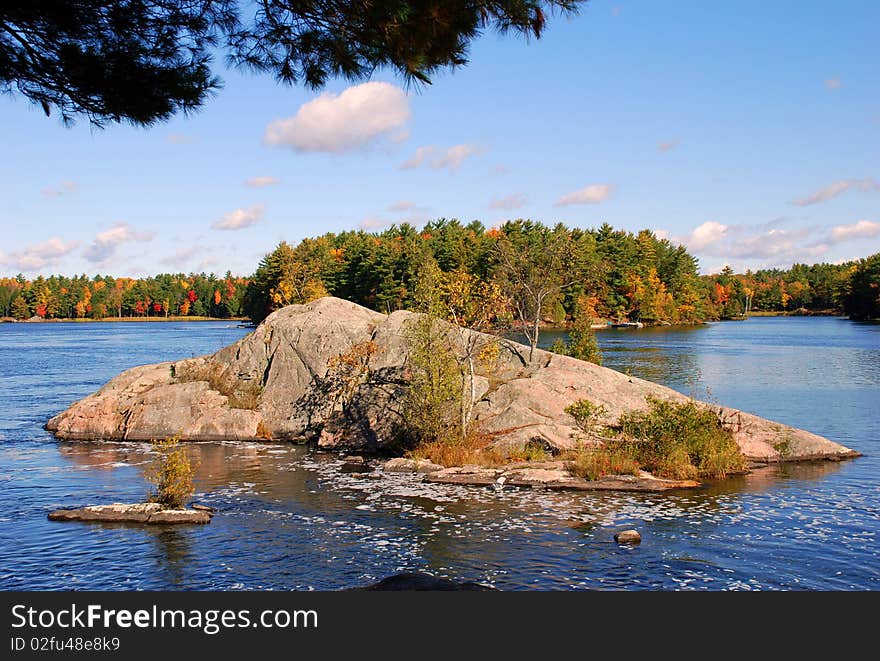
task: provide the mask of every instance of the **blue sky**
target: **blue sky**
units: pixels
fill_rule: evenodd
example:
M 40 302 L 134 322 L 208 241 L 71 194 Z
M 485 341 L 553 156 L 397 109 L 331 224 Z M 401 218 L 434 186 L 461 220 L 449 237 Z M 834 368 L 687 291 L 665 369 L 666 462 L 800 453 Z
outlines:
M 69 129 L 17 97 L 0 98 L 1 274 L 100 273 L 135 276 L 190 270 L 247 275 L 277 242 L 359 227 L 377 230 L 405 219 L 418 225 L 438 216 L 492 225 L 517 216 L 590 228 L 605 222 L 632 231 L 649 228 L 689 247 L 707 273 L 728 263 L 738 269 L 852 259 L 880 251 L 880 6 L 878 2 L 624 2 L 593 0 L 574 19 L 554 19 L 539 42 L 488 34 L 473 44 L 470 66 L 438 75 L 431 86 L 409 91 L 390 73 L 381 73 L 365 86 L 334 80 L 322 94 L 276 85 L 271 78 L 220 70 L 226 87 L 197 114 L 148 129 L 114 125 L 97 131 L 82 120 Z

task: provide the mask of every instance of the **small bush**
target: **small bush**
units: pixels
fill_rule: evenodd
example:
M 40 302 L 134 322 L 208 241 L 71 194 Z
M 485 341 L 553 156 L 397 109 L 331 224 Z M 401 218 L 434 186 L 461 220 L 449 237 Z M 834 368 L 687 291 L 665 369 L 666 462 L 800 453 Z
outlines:
M 791 456 L 792 452 L 790 436 L 786 435 L 783 439 L 773 445 L 774 449 L 779 453 L 780 459 L 786 459 Z
M 597 405 L 586 399 L 581 399 L 565 408 L 565 412 L 573 417 L 581 430 L 588 434 L 594 434 L 598 432 L 600 419 L 607 413 L 607 409 L 602 405 Z
M 465 395 L 460 371 L 453 348 L 448 327 L 438 320 L 428 315 L 422 315 L 407 325 L 406 334 L 412 346 L 406 360 L 408 383 L 402 405 L 402 417 L 405 422 L 405 435 L 416 445 L 432 445 L 439 442 L 457 446 L 462 443 L 462 426 L 460 416 L 462 399 Z
M 620 433 L 634 448 L 634 455 L 642 466 L 660 476 L 676 479 L 688 479 L 696 477 L 722 478 L 729 474 L 746 470 L 747 463 L 729 431 L 724 428 L 716 413 L 690 400 L 683 403 L 648 397 L 648 411 L 632 411 L 621 416 L 618 423 Z
M 598 420 L 608 411 L 586 400 L 580 400 L 565 409 L 587 436 L 602 435 L 602 447 L 578 449 L 568 454 L 568 467 L 572 474 L 591 480 L 610 474 L 637 474 L 640 467 L 662 477 L 681 480 L 701 477 L 720 478 L 746 469 L 747 463 L 730 433 L 715 413 L 693 401 L 681 403 L 648 397 L 648 411 L 633 411 L 620 416 L 615 428 L 600 428 Z
M 155 492 L 151 494 L 149 500 L 158 503 L 165 509 L 179 509 L 185 506 L 194 493 L 193 479 L 195 470 L 179 440 L 175 437 L 162 440 L 153 441 L 153 447 L 158 454 L 147 474 L 148 480 L 156 486 Z

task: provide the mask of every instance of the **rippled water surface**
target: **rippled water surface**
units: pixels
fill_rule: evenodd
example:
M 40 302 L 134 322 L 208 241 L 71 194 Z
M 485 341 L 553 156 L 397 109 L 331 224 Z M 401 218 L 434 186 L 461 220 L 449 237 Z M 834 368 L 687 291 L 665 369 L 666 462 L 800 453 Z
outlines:
M 188 446 L 198 462 L 198 499 L 220 510 L 209 526 L 169 528 L 48 522 L 45 514 L 54 507 L 141 499 L 149 488 L 142 475 L 151 453 L 147 444 L 57 442 L 41 428 L 47 419 L 129 366 L 212 352 L 248 332 L 229 323 L 2 324 L 0 335 L 0 589 L 335 589 L 364 584 L 403 570 L 425 570 L 455 579 L 484 581 L 502 589 L 880 589 L 880 459 L 880 327 L 827 318 L 759 318 L 695 328 L 600 332 L 607 366 L 823 434 L 863 452 L 865 457 L 839 464 L 810 464 L 765 469 L 696 491 L 668 495 L 564 493 L 508 489 L 500 494 L 478 488 L 426 485 L 409 475 L 340 474 L 337 459 L 285 444 L 209 443 Z M 616 546 L 612 534 L 625 526 L 640 529 L 644 543 L 634 549 Z

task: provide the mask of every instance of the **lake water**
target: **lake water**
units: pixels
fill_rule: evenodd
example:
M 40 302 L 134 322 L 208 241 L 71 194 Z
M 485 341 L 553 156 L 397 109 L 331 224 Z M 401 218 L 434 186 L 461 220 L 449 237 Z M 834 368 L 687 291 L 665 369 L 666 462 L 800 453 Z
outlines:
M 756 318 L 692 328 L 600 332 L 606 366 L 819 433 L 866 454 L 853 461 L 772 467 L 699 490 L 668 495 L 566 493 L 508 489 L 499 494 L 486 489 L 423 484 L 408 475 L 339 474 L 339 460 L 286 444 L 210 443 L 187 446 L 198 467 L 197 500 L 220 510 L 209 526 L 169 528 L 48 522 L 46 512 L 57 507 L 142 499 L 149 488 L 142 475 L 151 453 L 148 444 L 57 442 L 41 428 L 47 419 L 127 367 L 212 352 L 248 332 L 229 323 L 2 324 L 0 335 L 0 589 L 336 589 L 366 584 L 401 571 L 424 570 L 454 579 L 482 581 L 501 589 L 880 589 L 880 327 L 827 318 Z M 643 543 L 633 549 L 614 544 L 613 532 L 630 526 L 642 531 Z

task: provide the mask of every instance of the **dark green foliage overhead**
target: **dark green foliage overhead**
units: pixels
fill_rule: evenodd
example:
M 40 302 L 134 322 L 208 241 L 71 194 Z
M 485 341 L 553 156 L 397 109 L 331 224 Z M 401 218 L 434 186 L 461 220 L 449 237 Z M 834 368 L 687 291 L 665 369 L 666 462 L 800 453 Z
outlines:
M 47 115 L 55 107 L 65 122 L 81 114 L 94 123 L 128 121 L 134 124 L 147 125 L 199 107 L 220 83 L 210 70 L 212 48 L 223 28 L 232 28 L 237 24 L 234 2 L 204 2 L 123 0 L 98 2 L 37 0 L 6 0 L 0 6 L 0 90 L 18 93 L 41 106 Z
M 427 83 L 438 70 L 467 64 L 469 43 L 487 29 L 541 37 L 549 12 L 573 13 L 584 0 L 265 0 L 250 2 L 235 0 L 6 0 L 0 4 L 0 91 L 17 92 L 42 107 L 47 114 L 55 107 L 66 122 L 80 115 L 99 125 L 108 121 L 148 125 L 200 107 L 221 84 L 212 69 L 215 54 L 225 51 L 229 64 L 271 74 L 284 83 L 320 88 L 332 77 L 363 80 L 381 68 L 390 68 L 409 82 Z

